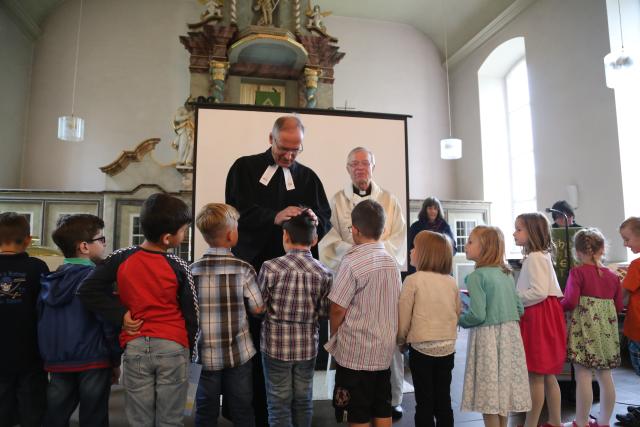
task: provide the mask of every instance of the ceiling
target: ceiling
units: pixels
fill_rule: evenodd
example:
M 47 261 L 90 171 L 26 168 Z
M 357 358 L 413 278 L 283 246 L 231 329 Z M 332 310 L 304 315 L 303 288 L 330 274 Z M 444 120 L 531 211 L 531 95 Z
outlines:
M 488 25 L 517 0 L 310 0 L 315 4 L 319 4 L 323 11 L 332 11 L 334 15 L 394 22 L 411 25 L 428 36 L 444 54 L 444 36 L 445 22 L 447 27 L 449 55 L 457 51 Z M 49 13 L 66 0 L 0 0 L 15 15 L 21 20 L 37 35 L 42 23 Z

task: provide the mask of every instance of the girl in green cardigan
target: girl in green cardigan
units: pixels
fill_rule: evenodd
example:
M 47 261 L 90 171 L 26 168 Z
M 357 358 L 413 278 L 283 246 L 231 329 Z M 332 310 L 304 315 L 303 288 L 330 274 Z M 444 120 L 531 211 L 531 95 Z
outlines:
M 476 262 L 475 269 L 465 280 L 470 298 L 469 309 L 459 318 L 459 325 L 470 329 L 467 347 L 467 356 L 462 401 L 462 410 L 482 413 L 486 427 L 506 427 L 508 412 L 526 412 L 531 408 L 531 404 L 525 355 L 518 322 L 524 310 L 521 302 L 516 293 L 514 280 L 508 267 L 505 262 L 505 247 L 503 234 L 497 227 L 479 226 L 474 228 L 468 240 L 465 250 L 468 259 Z

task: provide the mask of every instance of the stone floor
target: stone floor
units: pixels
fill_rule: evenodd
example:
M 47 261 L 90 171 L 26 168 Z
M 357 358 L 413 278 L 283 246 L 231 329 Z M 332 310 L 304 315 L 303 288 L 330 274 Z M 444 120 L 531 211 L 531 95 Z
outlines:
M 465 365 L 467 334 L 465 330 L 461 330 L 458 338 L 451 391 L 454 413 L 455 425 L 472 427 L 483 425 L 481 414 L 459 411 L 462 392 L 464 369 Z M 614 414 L 618 412 L 626 412 L 626 405 L 640 405 L 640 377 L 635 375 L 629 366 L 626 364 L 614 371 L 614 378 L 617 393 Z M 333 409 L 329 400 L 314 400 L 313 426 L 327 426 L 336 425 Z M 123 391 L 119 386 L 113 389 L 110 405 L 110 425 L 116 427 L 128 425 L 124 416 L 123 405 Z M 413 393 L 405 393 L 403 405 L 405 414 L 402 419 L 394 423 L 394 427 L 406 427 L 414 425 L 413 418 L 415 410 L 415 401 Z M 565 423 L 573 420 L 575 412 L 574 404 L 563 401 L 562 418 Z M 522 414 L 513 414 L 509 420 L 509 426 L 515 426 L 523 422 L 524 418 Z M 227 427 L 233 425 L 222 418 L 218 425 L 222 427 Z M 193 426 L 193 418 L 188 418 L 184 421 L 186 426 Z M 599 404 L 595 403 L 592 409 L 592 414 L 597 414 Z M 71 425 L 78 426 L 77 414 L 73 417 Z M 411 382 L 410 372 L 407 367 L 406 374 L 406 382 Z M 543 411 L 541 424 L 547 421 Z M 615 420 L 612 415 L 611 426 Z

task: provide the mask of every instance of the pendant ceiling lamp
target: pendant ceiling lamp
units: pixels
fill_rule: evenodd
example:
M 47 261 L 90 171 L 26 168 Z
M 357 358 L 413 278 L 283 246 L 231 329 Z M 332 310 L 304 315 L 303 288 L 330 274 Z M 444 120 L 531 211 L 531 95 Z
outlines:
M 76 41 L 75 58 L 72 95 L 71 111 L 71 115 L 58 117 L 58 139 L 63 141 L 78 142 L 84 140 L 84 120 L 81 118 L 75 115 L 75 101 L 77 81 L 78 63 L 80 39 L 81 22 L 82 18 L 83 0 L 80 0 L 79 14 Z
M 446 13 L 444 13 L 443 21 L 444 25 L 444 39 L 445 61 L 447 96 L 448 113 L 449 137 L 441 140 L 440 143 L 440 153 L 441 159 L 450 160 L 460 159 L 462 156 L 462 143 L 461 139 L 455 138 L 452 137 L 452 123 L 451 116 L 450 93 L 449 78 L 448 57 L 447 34 L 447 20 Z M 441 8 L 444 12 L 444 7 Z
M 620 0 L 617 1 L 618 13 L 618 19 L 620 34 L 620 42 L 621 46 L 620 50 L 611 52 L 604 57 L 605 74 L 607 87 L 614 89 L 622 87 L 633 82 L 635 85 L 640 78 L 640 55 L 636 52 L 632 52 L 625 49 L 622 24 Z

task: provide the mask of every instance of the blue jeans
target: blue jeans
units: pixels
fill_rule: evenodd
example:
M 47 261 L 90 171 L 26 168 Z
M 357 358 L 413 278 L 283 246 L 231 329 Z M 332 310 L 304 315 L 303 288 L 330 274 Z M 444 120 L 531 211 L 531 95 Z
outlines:
M 628 347 L 630 358 L 631 363 L 634 370 L 636 374 L 640 376 L 640 342 L 631 340 L 629 340 Z
M 225 400 L 229 405 L 234 426 L 245 427 L 254 427 L 255 423 L 252 401 L 252 364 L 251 360 L 239 366 L 216 371 L 202 371 L 196 395 L 196 407 L 195 422 L 196 426 L 216 427 L 219 414 L 221 393 L 225 396 Z
M 270 357 L 263 353 L 262 356 L 267 395 L 268 417 L 270 427 L 311 427 L 313 408 L 312 395 L 315 358 L 306 361 L 296 362 L 281 361 Z
M 7 427 L 15 425 L 17 423 L 24 427 L 37 427 L 41 426 L 46 406 L 46 398 L 47 376 L 45 371 L 40 369 L 23 373 L 17 373 L 12 375 L 0 376 L 0 427 Z
M 176 342 L 159 338 L 141 337 L 127 343 L 123 361 L 123 384 L 126 392 L 125 397 L 125 412 L 130 425 L 144 427 L 183 426 L 183 415 L 188 385 L 189 350 Z
M 47 408 L 44 426 L 49 427 L 65 427 L 69 425 L 69 420 L 79 403 L 79 423 L 83 426 L 100 426 L 107 427 L 109 424 L 108 411 L 112 372 L 111 367 L 101 369 L 93 369 L 80 372 L 58 373 L 52 373 L 47 390 Z

